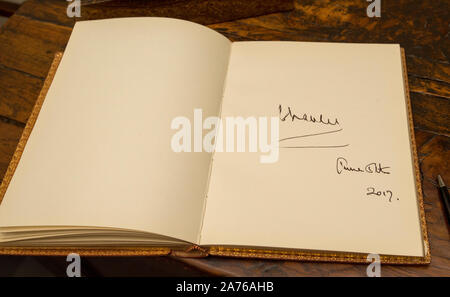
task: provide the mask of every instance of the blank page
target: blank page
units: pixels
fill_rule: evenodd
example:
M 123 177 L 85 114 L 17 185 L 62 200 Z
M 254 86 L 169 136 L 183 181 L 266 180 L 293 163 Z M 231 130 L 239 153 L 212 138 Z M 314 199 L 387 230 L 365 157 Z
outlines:
M 231 44 L 225 37 L 205 27 L 185 21 L 160 18 L 131 18 L 81 22 L 76 24 L 60 65 L 17 169 L 0 207 L 0 226 L 89 226 L 137 229 L 193 242 L 198 238 L 211 156 L 207 153 L 174 153 L 171 148 L 171 137 L 177 131 L 171 130 L 171 122 L 175 117 L 193 115 L 193 108 L 202 108 L 205 116 L 218 115 Z
M 295 42 L 239 42 L 233 44 L 222 109 L 222 119 L 231 116 L 251 117 L 272 116 L 280 118 L 279 161 L 271 164 L 260 163 L 260 153 L 215 153 L 200 244 L 273 247 L 418 256 L 423 256 L 423 250 L 410 143 L 400 49 L 398 45 L 342 44 Z

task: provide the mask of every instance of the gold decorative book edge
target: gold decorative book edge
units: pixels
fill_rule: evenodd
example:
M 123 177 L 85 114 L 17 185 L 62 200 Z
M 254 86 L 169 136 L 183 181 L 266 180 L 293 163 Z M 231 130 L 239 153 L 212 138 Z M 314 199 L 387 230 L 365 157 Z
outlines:
M 430 245 L 427 228 L 424 206 L 422 184 L 420 172 L 419 162 L 416 143 L 415 139 L 414 126 L 411 103 L 409 87 L 407 68 L 406 61 L 405 52 L 403 48 L 401 48 L 401 53 L 403 74 L 403 78 L 408 120 L 410 140 L 411 144 L 413 163 L 415 175 L 415 180 L 418 204 L 420 223 L 424 248 L 424 255 L 423 259 L 425 264 L 431 263 L 431 254 Z
M 45 98 L 49 88 L 52 82 L 57 69 L 62 58 L 62 53 L 58 51 L 55 56 L 41 90 L 36 102 L 28 119 L 25 127 L 20 138 L 17 146 L 6 172 L 0 185 L 0 203 L 1 203 L 15 171 L 17 167 L 29 137 L 36 121 Z
M 164 256 L 170 254 L 171 250 L 170 248 L 150 247 L 82 247 L 2 247 L 0 250 L 0 255 L 38 256 L 66 256 L 71 253 L 76 253 L 82 256 Z
M 166 247 L 42 247 L 0 247 L 0 254 L 9 255 L 21 255 L 64 256 L 70 253 L 77 253 L 83 256 L 162 256 L 171 254 L 178 257 L 205 257 L 209 255 L 244 258 L 250 258 L 326 262 L 357 263 L 366 263 L 370 262 L 367 258 L 368 254 L 362 253 L 329 252 L 321 251 L 287 250 L 274 249 L 219 246 L 201 247 L 193 245 L 185 250 Z M 418 205 L 422 235 L 424 246 L 424 257 L 380 255 L 380 261 L 384 264 L 429 264 L 431 260 L 430 246 L 427 232 L 419 165 L 416 148 L 407 74 L 404 50 L 401 50 L 405 95 L 407 110 L 413 162 L 415 173 Z M 50 68 L 49 72 L 27 123 L 0 187 L 0 204 L 21 157 L 27 141 L 30 135 L 62 57 L 62 53 L 57 53 Z

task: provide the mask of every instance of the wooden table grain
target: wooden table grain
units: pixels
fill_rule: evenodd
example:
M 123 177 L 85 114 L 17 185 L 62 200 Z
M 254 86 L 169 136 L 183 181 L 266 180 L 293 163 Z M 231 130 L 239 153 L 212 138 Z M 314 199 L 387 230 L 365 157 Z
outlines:
M 361 0 L 296 0 L 294 11 L 276 13 L 221 23 L 214 23 L 214 18 L 196 16 L 195 20 L 223 34 L 232 40 L 279 40 L 372 43 L 398 43 L 405 49 L 410 87 L 415 131 L 420 162 L 426 215 L 431 247 L 432 263 L 424 266 L 382 265 L 382 276 L 450 276 L 450 230 L 436 186 L 435 178 L 438 173 L 450 184 L 449 164 L 450 90 L 449 38 L 450 4 L 448 0 L 423 1 L 401 0 L 382 0 L 381 18 L 370 18 L 365 14 L 368 2 Z M 3 177 L 55 53 L 64 50 L 75 21 L 66 15 L 67 2 L 55 0 L 28 0 L 0 29 L 0 179 Z M 163 261 L 150 258 L 139 259 L 144 267 L 163 263 L 165 275 L 170 274 L 170 268 L 187 271 L 202 271 L 199 275 L 206 274 L 236 276 L 365 276 L 366 265 L 257 260 L 211 257 L 200 259 L 187 259 L 168 257 Z M 118 261 L 125 266 L 127 261 L 112 259 L 90 259 L 90 263 L 103 275 L 112 274 L 111 269 L 102 270 Z M 83 7 L 84 20 L 114 16 L 112 10 Z M 129 16 L 142 15 L 173 16 L 173 10 L 153 9 L 138 13 L 131 8 L 124 13 Z M 189 15 L 185 13 L 181 17 L 189 19 Z

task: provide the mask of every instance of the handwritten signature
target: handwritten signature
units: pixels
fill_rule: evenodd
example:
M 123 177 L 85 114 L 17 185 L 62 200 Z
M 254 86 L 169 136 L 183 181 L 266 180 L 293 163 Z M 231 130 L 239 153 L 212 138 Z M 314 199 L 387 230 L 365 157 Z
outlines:
M 382 166 L 381 163 L 371 162 L 364 166 L 359 166 L 357 167 L 349 165 L 349 163 L 346 159 L 342 157 L 338 157 L 336 161 L 336 170 L 338 174 L 342 174 L 344 171 L 357 173 L 384 174 L 390 174 L 390 171 L 387 169 L 391 168 L 387 166 Z
M 298 115 L 292 112 L 291 107 L 287 106 L 287 112 L 283 110 L 283 108 L 281 104 L 278 106 L 280 119 L 281 121 L 285 121 L 289 118 L 292 122 L 296 120 L 322 124 L 327 125 L 341 125 L 336 117 L 334 120 L 330 120 L 330 119 L 325 117 L 321 114 L 317 116 L 309 115 L 305 113 L 301 114 Z

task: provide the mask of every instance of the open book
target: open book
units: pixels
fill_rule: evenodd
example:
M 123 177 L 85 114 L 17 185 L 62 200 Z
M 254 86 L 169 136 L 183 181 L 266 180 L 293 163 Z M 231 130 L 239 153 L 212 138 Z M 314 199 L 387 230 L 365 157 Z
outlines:
M 428 263 L 430 259 L 419 180 L 416 173 L 415 153 L 407 84 L 399 45 L 295 42 L 233 42 L 211 29 L 185 21 L 162 18 L 126 18 L 77 22 L 55 75 L 49 74 L 50 87 L 41 94 L 1 187 L 0 224 L 0 253 L 56 254 L 60 251 L 113 255 L 125 250 L 129 255 L 193 249 L 215 255 L 272 258 L 364 262 L 368 253 L 382 254 L 382 261 L 390 263 Z

